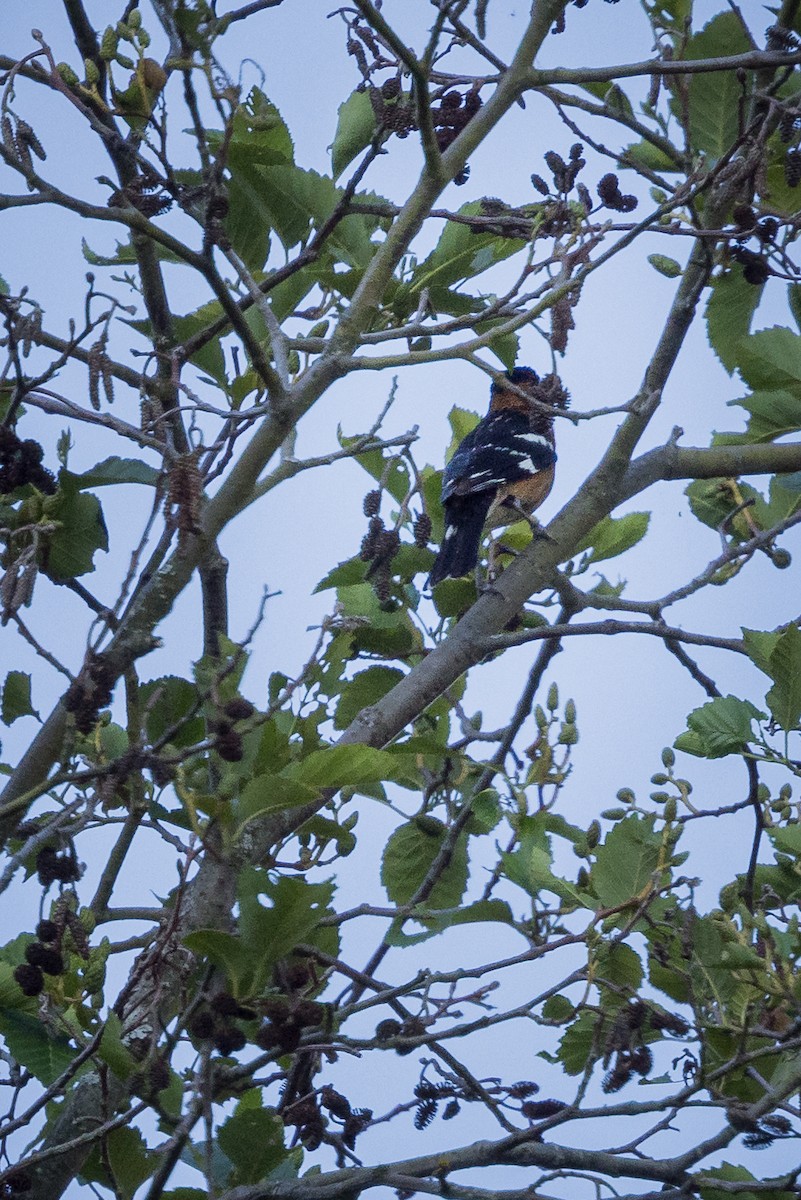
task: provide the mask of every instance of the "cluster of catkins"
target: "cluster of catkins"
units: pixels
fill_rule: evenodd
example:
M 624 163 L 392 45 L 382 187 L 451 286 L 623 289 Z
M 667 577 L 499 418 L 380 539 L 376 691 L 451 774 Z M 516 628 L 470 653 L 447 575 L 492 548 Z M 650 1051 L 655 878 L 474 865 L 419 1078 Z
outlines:
M 401 545 L 400 535 L 397 529 L 387 529 L 379 513 L 382 493 L 379 488 L 368 491 L 363 502 L 363 513 L 369 518 L 367 532 L 362 540 L 359 557 L 370 565 L 366 576 L 372 584 L 378 600 L 382 603 L 388 603 L 391 598 L 392 574 L 392 563 Z M 423 511 L 415 520 L 413 525 L 414 545 L 424 547 L 428 544 L 431 534 L 431 520 Z

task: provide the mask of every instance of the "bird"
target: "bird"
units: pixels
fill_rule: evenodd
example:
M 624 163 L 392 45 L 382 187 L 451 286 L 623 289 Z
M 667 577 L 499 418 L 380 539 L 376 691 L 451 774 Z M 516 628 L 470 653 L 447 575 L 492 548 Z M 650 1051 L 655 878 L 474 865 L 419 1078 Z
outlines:
M 442 498 L 445 519 L 443 541 L 428 578 L 431 588 L 447 577 L 459 578 L 476 568 L 483 529 L 510 523 L 533 512 L 547 497 L 553 485 L 556 458 L 553 407 L 567 407 L 568 395 L 555 374 L 542 379 L 531 367 L 519 366 L 492 382 L 488 413 L 459 444 L 443 473 Z

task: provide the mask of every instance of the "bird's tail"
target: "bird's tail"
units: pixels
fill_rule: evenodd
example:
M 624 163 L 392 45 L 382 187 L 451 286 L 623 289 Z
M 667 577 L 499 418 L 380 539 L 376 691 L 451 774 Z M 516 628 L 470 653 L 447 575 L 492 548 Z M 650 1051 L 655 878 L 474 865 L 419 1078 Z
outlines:
M 433 586 L 448 577 L 458 578 L 469 573 L 477 564 L 479 546 L 483 529 L 493 498 L 493 493 L 490 489 L 463 497 L 454 497 L 445 504 L 445 530 L 440 550 L 430 572 L 429 585 Z

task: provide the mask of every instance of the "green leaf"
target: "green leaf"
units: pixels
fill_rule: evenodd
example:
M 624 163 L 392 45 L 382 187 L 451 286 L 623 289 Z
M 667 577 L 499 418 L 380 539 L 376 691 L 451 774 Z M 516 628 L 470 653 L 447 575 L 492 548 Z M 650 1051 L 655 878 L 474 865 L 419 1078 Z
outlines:
M 592 1014 L 583 1012 L 565 1032 L 559 1043 L 558 1057 L 567 1075 L 578 1075 L 583 1073 L 592 1057 L 595 1049 L 597 1018 Z
M 793 394 L 787 391 L 764 391 L 758 390 L 743 398 L 727 402 L 731 406 L 737 406 L 746 409 L 750 415 L 746 434 L 738 436 L 739 440 L 749 443 L 771 441 L 781 436 L 801 430 L 801 394 Z
M 469 226 L 454 222 L 447 222 L 435 249 L 414 271 L 410 284 L 411 291 L 416 295 L 425 288 L 450 286 L 480 274 L 492 266 L 516 253 L 527 243 L 523 240 L 515 238 L 502 238 L 490 233 L 476 233 Z M 482 213 L 482 201 L 475 201 L 463 205 L 458 211 L 460 215 L 476 216 Z
M 154 1168 L 153 1158 L 141 1134 L 129 1125 L 112 1130 L 103 1140 L 103 1153 L 96 1144 L 80 1168 L 80 1180 L 85 1185 L 99 1184 L 112 1189 L 118 1200 L 130 1200 L 142 1183 L 150 1177 Z
M 512 332 L 498 335 L 488 341 L 487 347 L 499 360 L 505 369 L 510 370 L 514 367 L 519 352 L 520 342 L 518 334 Z M 474 330 L 477 335 L 484 335 L 490 332 L 495 325 L 503 325 L 504 321 L 500 318 L 494 321 L 480 322 L 474 326 Z
M 238 936 L 211 929 L 200 929 L 187 934 L 183 939 L 184 944 L 194 954 L 206 958 L 225 973 L 230 980 L 234 988 L 238 992 L 249 975 L 256 956 L 253 947 L 248 948 Z
M 679 745 L 679 738 L 675 744 L 677 748 L 711 759 L 722 757 L 734 753 L 742 753 L 746 744 L 753 738 L 752 721 L 766 718 L 751 702 L 729 695 L 724 697 L 718 697 L 691 712 L 688 717 L 688 729 L 696 735 L 695 750 L 686 741 Z
M 327 590 L 334 588 L 353 586 L 364 582 L 368 564 L 357 556 L 340 563 L 329 572 L 317 585 L 314 590 L 315 594 Z
M 477 592 L 474 580 L 469 578 L 459 579 L 447 578 L 437 584 L 433 592 L 434 605 L 439 616 L 444 617 L 460 616 L 476 601 Z
M 779 390 L 787 391 L 801 398 L 801 337 L 786 327 L 776 326 L 752 335 L 739 342 L 738 365 L 745 382 L 754 390 L 774 391 Z
M 20 717 L 31 715 L 39 719 L 39 713 L 33 708 L 31 698 L 31 675 L 18 671 L 10 671 L 6 677 L 2 693 L 2 706 L 1 710 L 2 720 L 6 725 L 10 725 Z
M 203 714 L 199 707 L 199 689 L 189 680 L 176 676 L 164 676 L 140 685 L 139 694 L 148 737 L 151 742 L 159 741 L 167 731 L 177 727 L 170 736 L 170 742 L 177 747 L 185 747 L 194 744 L 203 738 L 205 731 Z
M 470 818 L 465 828 L 470 835 L 483 835 L 492 831 L 501 820 L 502 810 L 498 794 L 493 788 L 487 788 L 478 793 L 472 800 Z
M 85 239 L 81 240 L 82 251 L 84 259 L 93 266 L 117 266 L 138 265 L 138 258 L 136 249 L 132 241 L 116 243 L 116 248 L 113 254 L 105 255 L 96 252 L 91 249 Z M 153 240 L 150 244 L 155 255 L 160 260 L 179 264 L 183 264 L 185 260 L 170 250 Z
M 719 1179 L 725 1183 L 743 1184 L 743 1182 L 756 1181 L 756 1177 L 743 1167 L 726 1162 L 719 1167 L 708 1167 L 704 1169 L 703 1176 L 705 1181 Z M 729 1200 L 733 1192 L 728 1188 L 717 1188 L 707 1181 L 698 1186 L 701 1200 Z M 737 1190 L 738 1200 L 758 1200 L 757 1191 Z M 778 1200 L 781 1193 L 771 1194 L 771 1200 Z M 765 1193 L 761 1188 L 758 1195 L 764 1199 Z
M 725 521 L 727 535 L 735 542 L 747 541 L 753 534 L 753 529 L 741 511 L 732 518 L 732 514 L 740 500 L 761 501 L 761 496 L 753 487 L 741 481 L 738 485 L 739 497 L 735 500 L 728 482 L 722 479 L 699 479 L 690 484 L 685 490 L 691 510 L 699 521 L 717 531 Z
M 771 655 L 781 637 L 781 633 L 770 631 L 760 631 L 752 630 L 742 627 L 745 648 L 748 655 L 757 667 L 766 674 L 771 675 L 769 663 Z
M 761 297 L 763 288 L 749 283 L 744 278 L 742 268 L 738 266 L 715 280 L 705 311 L 709 341 L 725 369 L 731 375 L 738 363 L 738 352 L 743 339 L 748 335 L 753 317 Z
M 260 199 L 256 173 L 258 167 L 293 164 L 294 155 L 291 136 L 277 109 L 258 88 L 253 88 L 245 104 L 236 111 L 227 153 L 227 162 L 231 175 L 227 188 L 228 211 L 225 221 L 225 229 L 234 249 L 253 272 L 261 270 L 269 254 L 271 221 Z M 210 142 L 215 150 L 222 147 L 222 133 L 210 131 Z
M 0 1033 L 4 1037 L 7 1050 L 20 1066 L 28 1070 L 34 1077 L 47 1086 L 51 1084 L 71 1065 L 76 1053 L 65 1036 L 51 1036 L 42 1022 L 37 1018 L 18 1011 L 4 1011 L 0 1017 Z
M 153 1169 L 153 1161 L 143 1137 L 139 1131 L 129 1126 L 124 1126 L 110 1132 L 105 1141 L 105 1150 L 115 1185 L 115 1194 L 127 1200 L 131 1200 L 140 1185 L 151 1176 Z
M 121 1040 L 122 1028 L 121 1020 L 115 1012 L 111 1011 L 108 1015 L 98 1050 L 99 1057 L 109 1066 L 116 1076 L 123 1080 L 129 1079 L 141 1066 Z
M 790 625 L 779 638 L 768 660 L 769 673 L 774 680 L 774 687 L 767 693 L 766 700 L 772 715 L 784 731 L 789 732 L 797 728 L 801 719 L 801 632 L 796 625 Z
M 108 551 L 108 536 L 100 503 L 95 496 L 74 490 L 68 486 L 47 499 L 44 506 L 47 518 L 59 524 L 52 536 L 47 549 L 46 572 L 53 580 L 65 580 L 94 571 L 94 555 L 99 550 Z
M 266 167 L 258 165 L 253 168 L 257 200 L 264 220 L 273 228 L 287 250 L 307 239 L 313 225 L 321 226 L 329 216 L 342 196 L 342 192 L 329 177 L 291 165 L 283 165 Z M 375 250 L 368 233 L 376 225 L 374 220 L 354 215 L 339 222 L 327 240 L 327 248 L 335 253 L 340 260 L 353 267 L 366 268 Z
M 554 873 L 552 868 L 553 860 L 550 839 L 546 832 L 546 822 L 543 816 L 522 818 L 518 824 L 518 849 L 511 853 L 502 852 L 501 859 L 505 875 L 535 899 L 542 890 L 550 891 L 570 907 L 594 907 L 594 898 L 581 890 L 572 882 Z
M 600 904 L 605 908 L 614 908 L 635 900 L 656 881 L 654 877 L 659 867 L 662 841 L 661 835 L 654 830 L 655 816 L 644 817 L 633 814 L 616 824 L 596 851 L 596 857 L 591 874 L 591 880 Z
M 628 945 L 618 942 L 612 942 L 603 944 L 599 951 L 597 978 L 615 986 L 616 1007 L 623 1003 L 626 991 L 632 994 L 637 992 L 643 981 L 644 975 L 642 963 L 637 953 Z M 623 995 L 616 989 L 623 989 Z
M 173 327 L 178 341 L 185 342 L 218 320 L 223 314 L 222 305 L 217 301 L 208 301 L 189 314 L 173 317 Z M 214 337 L 191 356 L 190 362 L 221 387 L 225 387 L 227 383 L 224 357 L 219 337 Z M 152 343 L 155 336 L 150 320 L 145 319 L 140 320 L 128 320 L 124 322 Z
M 681 172 L 681 154 L 677 149 L 674 157 L 666 153 L 658 146 L 643 138 L 640 142 L 627 145 L 621 153 L 620 166 L 629 170 L 635 165 L 662 174 Z
M 349 631 L 353 652 L 360 651 L 379 654 L 383 657 L 402 657 L 421 647 L 422 641 L 420 634 L 405 607 L 399 606 L 388 611 L 382 608 L 371 585 L 365 582 L 359 585 L 337 589 L 337 597 L 344 617 L 366 617 L 364 623 L 357 624 Z
M 381 482 L 383 489 L 400 504 L 409 492 L 411 482 L 407 465 L 401 458 L 395 455 L 387 457 L 379 450 L 355 455 L 355 461 L 374 479 Z M 363 440 L 363 435 L 352 436 L 343 434 L 340 429 L 338 433 L 339 443 L 345 450 Z
M 299 942 L 320 943 L 320 934 L 331 935 L 333 948 L 329 945 L 328 952 L 336 954 L 338 943 L 334 929 L 317 930 L 320 920 L 333 915 L 330 905 L 334 889 L 333 883 L 309 884 L 303 879 L 283 877 L 272 883 L 267 873 L 250 867 L 241 873 L 239 886 L 241 951 L 248 968 L 243 974 L 243 994 L 252 994 L 263 988 L 271 977 L 275 963 L 289 954 Z M 262 894 L 271 903 L 269 909 L 261 902 Z
M 604 517 L 576 547 L 576 554 L 591 549 L 588 562 L 594 563 L 618 556 L 641 541 L 648 529 L 651 514 L 647 512 L 633 512 L 620 518 Z
M 363 784 L 385 780 L 398 780 L 404 776 L 404 756 L 357 743 L 328 746 L 305 755 L 303 759 L 286 767 L 282 775 L 316 790 L 328 787 L 358 787 Z
M 573 1017 L 575 1013 L 575 1006 L 566 995 L 556 994 L 548 998 L 542 1008 L 542 1017 L 546 1020 L 558 1023 L 563 1023 Z
M 270 811 L 292 807 L 312 802 L 319 797 L 319 789 L 302 783 L 285 775 L 269 773 L 255 776 L 249 780 L 234 801 L 234 813 L 238 825 L 237 834 L 240 835 L 245 825 L 252 820 Z
M 118 484 L 142 484 L 154 486 L 158 483 L 160 476 L 159 470 L 140 460 L 111 456 L 79 475 L 70 475 L 72 485 L 79 490 Z
M 756 522 L 762 528 L 769 528 L 795 514 L 801 505 L 801 472 L 771 477 L 768 502 L 759 496 L 753 510 Z
M 265 1178 L 285 1157 L 283 1122 L 272 1109 L 253 1107 L 249 1096 L 238 1103 L 232 1116 L 221 1125 L 217 1133 L 217 1140 L 219 1147 L 234 1166 L 234 1175 L 228 1182 L 228 1186 L 244 1186 L 256 1184 Z
M 670 257 L 660 254 L 655 254 L 648 255 L 648 261 L 657 272 L 668 278 L 675 278 L 681 275 L 682 271 L 681 264 L 676 260 Z
M 398 683 L 404 678 L 404 673 L 398 669 L 384 666 L 374 666 L 356 674 L 352 679 L 343 683 L 341 693 L 334 720 L 335 728 L 344 729 L 349 725 L 362 709 L 379 701 Z
M 407 904 L 416 893 L 426 877 L 448 835 L 447 827 L 435 818 L 426 816 L 416 818 L 396 829 L 390 837 L 384 849 L 381 868 L 381 880 L 391 901 L 400 905 Z M 424 903 L 426 907 L 441 908 L 456 908 L 460 903 L 467 884 L 468 869 L 466 836 L 462 834 L 457 839 L 450 859 Z
M 403 933 L 400 921 L 395 920 L 386 935 L 387 944 L 402 948 L 418 944 L 454 926 L 465 924 L 493 922 L 511 925 L 514 920 L 510 907 L 506 901 L 489 899 L 485 901 L 478 901 L 463 908 L 458 908 L 438 916 L 431 918 L 415 915 L 414 919 L 425 926 L 426 932 L 422 933 L 408 934 Z
M 693 152 L 703 151 L 714 160 L 721 158 L 730 148 L 739 135 L 739 101 L 748 84 L 742 84 L 734 71 L 703 73 L 692 74 L 689 81 L 690 141 Z M 719 58 L 748 52 L 751 47 L 738 16 L 733 11 L 719 14 L 687 42 L 684 57 L 686 61 L 712 58 Z
M 337 126 L 333 143 L 331 147 L 333 177 L 336 179 L 354 158 L 370 144 L 375 131 L 375 117 L 369 94 L 365 91 L 355 91 L 339 106 Z
M 480 419 L 478 413 L 454 405 L 448 413 L 448 419 L 452 432 L 451 440 L 446 452 L 446 461 L 450 459 L 461 442 L 478 424 Z

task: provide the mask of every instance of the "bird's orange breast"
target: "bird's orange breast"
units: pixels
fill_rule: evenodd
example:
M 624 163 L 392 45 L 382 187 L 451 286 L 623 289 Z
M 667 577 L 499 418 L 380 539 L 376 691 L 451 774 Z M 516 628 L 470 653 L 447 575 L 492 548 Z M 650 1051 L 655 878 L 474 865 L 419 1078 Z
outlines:
M 554 466 L 552 465 L 528 477 L 500 488 L 488 514 L 487 524 L 492 527 L 510 524 L 519 518 L 512 507 L 503 503 L 512 496 L 527 513 L 532 513 L 547 497 L 551 490 L 554 480 Z

